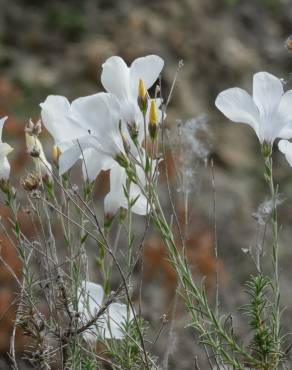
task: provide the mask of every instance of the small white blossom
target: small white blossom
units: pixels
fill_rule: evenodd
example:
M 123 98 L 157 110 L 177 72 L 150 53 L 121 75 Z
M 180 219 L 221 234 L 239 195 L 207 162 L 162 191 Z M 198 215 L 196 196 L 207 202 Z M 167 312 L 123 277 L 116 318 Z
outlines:
M 146 90 L 152 87 L 162 70 L 164 65 L 163 59 L 156 55 L 149 55 L 135 59 L 129 67 L 121 57 L 115 56 L 108 58 L 102 66 L 101 82 L 107 92 L 114 94 L 118 99 L 120 103 L 122 120 L 128 125 L 135 123 L 138 133 L 138 140 L 140 144 L 144 140 L 143 116 L 138 104 L 138 92 L 139 80 L 143 80 Z M 150 106 L 148 103 L 148 108 L 146 112 L 146 122 L 149 122 L 149 114 Z M 156 99 L 156 104 L 158 108 L 161 104 L 161 99 Z M 158 109 L 158 119 L 161 120 L 161 111 Z
M 133 315 L 127 308 L 126 304 L 116 303 L 111 303 L 104 314 L 98 319 L 95 325 L 84 333 L 84 337 L 89 341 L 96 341 L 100 337 L 108 339 L 122 339 L 125 335 L 123 328 L 127 321 L 131 321 L 133 319 Z M 85 323 L 94 317 L 102 307 L 104 295 L 104 291 L 101 285 L 87 281 L 83 281 L 79 293 L 80 297 L 78 303 L 78 310 L 81 315 L 81 320 Z
M 215 102 L 216 107 L 228 118 L 232 121 L 246 124 L 252 127 L 255 131 L 259 139 L 260 143 L 266 142 L 272 144 L 276 138 L 288 139 L 292 137 L 292 89 L 284 93 L 283 85 L 280 79 L 270 73 L 264 72 L 259 72 L 254 75 L 253 80 L 253 93 L 252 97 L 244 90 L 236 87 L 225 90 L 218 95 Z

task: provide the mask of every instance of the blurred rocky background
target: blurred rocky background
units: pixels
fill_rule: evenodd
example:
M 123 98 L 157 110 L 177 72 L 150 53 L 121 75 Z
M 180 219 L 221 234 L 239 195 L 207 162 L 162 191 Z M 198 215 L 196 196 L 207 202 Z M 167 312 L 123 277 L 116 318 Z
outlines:
M 220 278 L 220 298 L 222 311 L 232 311 L 236 332 L 244 340 L 249 336 L 244 319 L 240 318 L 235 306 L 245 302 L 243 282 L 255 269 L 247 250 L 256 244 L 259 226 L 252 215 L 268 196 L 263 176 L 263 164 L 256 136 L 248 127 L 229 123 L 214 107 L 215 96 L 222 90 L 232 86 L 240 86 L 251 91 L 253 73 L 264 69 L 284 79 L 287 88 L 291 88 L 292 57 L 284 46 L 285 39 L 292 33 L 292 4 L 290 0 L 79 0 L 41 2 L 36 0 L 0 0 L 0 116 L 9 115 L 9 121 L 4 134 L 9 142 L 14 140 L 13 171 L 19 173 L 31 163 L 26 160 L 22 133 L 25 122 L 30 118 L 39 119 L 39 104 L 49 94 L 64 95 L 71 99 L 96 92 L 102 89 L 99 78 L 103 61 L 113 55 L 121 55 L 129 64 L 135 58 L 148 54 L 157 54 L 164 58 L 163 93 L 167 96 L 180 60 L 183 60 L 169 108 L 167 119 L 173 155 L 169 155 L 170 177 L 180 219 L 184 224 L 184 207 L 173 161 L 173 157 L 181 163 L 185 160 L 180 151 L 178 122 L 204 115 L 208 117 L 203 129 L 209 151 L 208 160 L 199 160 L 199 152 L 194 149 L 194 160 L 186 162 L 193 168 L 179 167 L 191 172 L 192 184 L 189 190 L 189 224 L 187 230 L 187 239 L 189 258 L 197 272 L 198 280 L 207 275 L 207 284 L 211 297 L 214 290 L 214 189 L 212 185 L 211 158 L 214 163 L 216 203 L 216 215 Z M 143 297 L 143 314 L 150 324 L 153 337 L 160 327 L 162 314 L 171 315 L 177 281 L 166 259 L 164 249 L 155 234 L 149 237 L 145 251 Z M 292 171 L 281 155 L 275 154 L 275 176 L 285 199 L 280 209 L 281 235 L 281 280 L 283 291 L 283 304 L 288 306 L 283 317 L 287 331 L 291 331 L 292 298 L 291 289 L 292 272 L 290 265 L 292 258 Z M 169 337 L 169 325 L 165 326 L 153 350 L 162 366 L 169 349 L 169 369 L 193 369 L 196 354 L 204 370 L 204 353 L 198 348 L 195 333 L 187 327 L 189 318 L 178 301 L 173 334 Z M 9 369 L 7 357 L 15 296 L 15 282 L 2 264 L 0 274 L 0 369 Z M 15 253 L 3 235 L 1 254 L 18 274 L 20 268 Z M 20 358 L 23 350 L 23 337 L 17 341 Z M 266 260 L 271 253 L 270 245 L 266 242 Z M 99 198 L 106 193 L 108 189 L 100 188 Z M 24 361 L 20 365 L 23 370 L 28 366 Z M 48 138 L 48 157 L 50 158 L 50 142 Z

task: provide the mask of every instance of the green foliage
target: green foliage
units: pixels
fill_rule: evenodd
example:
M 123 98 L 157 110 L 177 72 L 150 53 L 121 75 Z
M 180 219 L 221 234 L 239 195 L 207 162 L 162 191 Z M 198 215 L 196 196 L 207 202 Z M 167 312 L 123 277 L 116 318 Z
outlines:
M 138 324 L 140 329 L 138 330 L 135 320 L 132 320 L 125 323 L 123 330 L 127 333 L 123 340 L 108 340 L 106 343 L 106 353 L 112 358 L 114 362 L 119 364 L 122 369 L 129 370 L 139 369 L 142 370 L 146 369 L 141 352 L 140 341 L 140 335 L 139 330 L 144 338 L 147 331 L 147 323 L 141 318 L 137 318 Z M 151 356 L 148 352 L 148 362 L 151 358 Z
M 259 362 L 262 369 L 269 369 L 274 368 L 275 355 L 277 352 L 277 343 L 275 340 L 273 324 L 272 305 L 270 301 L 273 291 L 272 282 L 270 278 L 266 276 L 259 275 L 257 276 L 251 276 L 250 280 L 246 283 L 247 290 L 246 291 L 249 296 L 249 303 L 241 307 L 241 310 L 250 318 L 249 325 L 252 330 L 253 336 L 250 344 L 250 348 Z M 276 357 L 281 358 L 282 354 L 278 353 Z

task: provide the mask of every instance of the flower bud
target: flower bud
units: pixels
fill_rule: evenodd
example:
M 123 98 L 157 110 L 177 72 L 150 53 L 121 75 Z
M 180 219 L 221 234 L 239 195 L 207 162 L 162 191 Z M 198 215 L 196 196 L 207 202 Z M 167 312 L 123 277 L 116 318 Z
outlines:
M 145 87 L 144 80 L 142 79 L 139 80 L 138 91 L 138 104 L 141 111 L 144 115 L 146 113 L 148 104 L 147 95 L 147 91 Z
M 31 157 L 36 158 L 40 157 L 43 152 L 42 144 L 41 143 L 37 137 L 38 136 L 33 135 L 26 131 L 25 134 L 26 142 L 27 152 Z
M 139 131 L 136 123 L 134 122 L 131 124 L 127 124 L 128 131 L 132 140 L 135 141 L 137 138 L 139 134 Z
M 129 160 L 128 159 L 124 153 L 120 152 L 120 153 L 116 155 L 115 159 L 121 167 L 126 168 L 128 168 L 129 164 Z
M 151 100 L 149 119 L 149 122 L 148 127 L 149 135 L 152 140 L 156 140 L 155 139 L 157 135 L 158 127 L 158 120 L 157 109 L 156 104 L 154 99 Z
M 127 155 L 130 151 L 130 145 L 128 141 L 124 135 L 122 133 L 121 137 L 122 135 L 122 140 L 124 149 Z
M 37 171 L 41 173 L 40 174 L 43 180 L 47 180 L 48 182 L 52 182 L 52 178 L 51 171 L 52 173 L 52 168 L 51 164 L 47 161 L 45 154 L 43 150 L 43 147 L 40 141 L 37 136 L 29 134 L 27 131 L 25 134 L 26 138 L 26 142 L 27 150 L 28 153 L 32 158 L 35 164 Z
M 60 154 L 61 156 L 61 151 L 59 147 L 55 145 L 53 146 L 52 155 L 54 164 L 58 167 L 59 160 Z

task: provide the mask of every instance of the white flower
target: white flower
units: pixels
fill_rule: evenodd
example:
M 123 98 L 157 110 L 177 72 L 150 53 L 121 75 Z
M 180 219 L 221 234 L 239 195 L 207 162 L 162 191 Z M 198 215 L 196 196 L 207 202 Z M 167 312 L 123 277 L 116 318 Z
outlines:
M 118 56 L 113 56 L 106 60 L 102 67 L 101 81 L 106 91 L 115 95 L 119 100 L 121 108 L 121 117 L 126 124 L 129 125 L 136 124 L 138 132 L 138 139 L 140 144 L 144 140 L 143 120 L 143 116 L 138 105 L 138 92 L 139 80 L 142 79 L 147 90 L 152 87 L 161 72 L 164 65 L 163 59 L 155 55 L 149 55 L 135 59 L 129 68 L 122 58 Z M 149 111 L 149 105 L 146 115 L 146 121 L 148 124 Z M 159 98 L 156 102 L 158 107 L 162 104 Z M 161 112 L 158 110 L 159 117 L 161 117 Z
M 107 131 L 108 124 L 118 132 L 119 114 L 119 106 L 114 97 L 110 98 L 105 92 L 75 99 L 70 106 L 70 104 L 67 99 L 61 96 L 50 96 L 41 104 L 42 110 L 42 119 L 45 126 L 54 138 L 55 144 L 60 148 L 61 154 L 59 158 L 59 172 L 61 176 L 72 167 L 79 159 L 83 159 L 83 172 L 84 178 L 93 182 L 101 170 L 109 170 L 114 163 L 112 158 L 107 154 L 100 152 L 101 142 L 104 150 L 108 149 L 110 153 L 119 151 L 114 143 L 110 140 L 105 141 L 103 136 Z M 107 104 L 107 100 L 111 100 L 111 106 Z M 105 145 L 108 143 L 109 148 Z M 120 141 L 117 145 L 121 145 Z
M 245 90 L 238 88 L 231 88 L 222 92 L 217 96 L 215 104 L 222 113 L 231 120 L 235 122 L 239 122 L 247 124 L 254 129 L 261 143 L 265 142 L 272 144 L 276 138 L 280 138 L 287 139 L 292 137 L 292 89 L 284 93 L 282 81 L 273 75 L 266 72 L 259 72 L 254 75 L 253 80 L 253 96 L 251 97 Z
M 5 118 L 0 119 L 0 180 L 8 181 L 10 173 L 10 165 L 8 161 L 7 156 L 13 149 L 9 144 L 5 143 L 2 142 L 2 132 L 4 124 L 8 117 L 3 117 Z
M 118 303 L 111 303 L 106 311 L 97 321 L 95 326 L 84 333 L 84 337 L 89 341 L 95 341 L 99 336 L 107 339 L 121 339 L 125 336 L 124 327 L 125 324 L 133 319 L 133 315 L 129 310 L 129 313 L 126 305 Z M 102 307 L 104 295 L 104 291 L 101 285 L 87 281 L 83 281 L 79 293 L 80 297 L 78 303 L 78 310 L 81 314 L 81 318 L 84 324 L 85 323 L 92 319 Z

